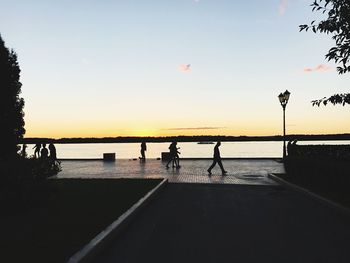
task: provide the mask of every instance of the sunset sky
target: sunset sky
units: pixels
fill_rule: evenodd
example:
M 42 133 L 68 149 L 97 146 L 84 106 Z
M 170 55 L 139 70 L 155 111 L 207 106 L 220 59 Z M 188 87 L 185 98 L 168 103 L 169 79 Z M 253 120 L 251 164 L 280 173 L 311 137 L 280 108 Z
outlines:
M 282 109 L 276 96 L 287 89 L 292 93 L 287 108 L 287 133 L 323 134 L 328 133 L 350 133 L 349 106 L 312 107 L 310 101 L 337 93 L 349 92 L 350 74 L 339 76 L 333 63 L 325 61 L 324 56 L 334 44 L 330 36 L 300 32 L 298 26 L 314 20 L 318 15 L 310 11 L 311 0 L 253 0 L 247 1 L 217 0 L 48 0 L 0 0 L 0 33 L 6 44 L 17 52 L 21 69 L 22 95 L 25 100 L 26 137 L 77 137 L 191 135 L 274 135 L 282 133 Z

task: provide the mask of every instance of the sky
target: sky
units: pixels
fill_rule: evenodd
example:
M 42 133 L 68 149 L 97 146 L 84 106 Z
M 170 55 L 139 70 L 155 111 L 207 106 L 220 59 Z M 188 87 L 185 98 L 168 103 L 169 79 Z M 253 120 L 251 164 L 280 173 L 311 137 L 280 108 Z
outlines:
M 278 135 L 282 133 L 282 108 L 276 96 L 288 89 L 291 94 L 286 110 L 286 124 L 287 134 L 307 134 L 350 133 L 349 106 L 312 107 L 310 101 L 337 93 L 349 92 L 350 74 L 338 76 L 335 63 L 325 61 L 324 55 L 334 44 L 330 36 L 299 31 L 298 25 L 308 23 L 321 16 L 311 12 L 311 0 L 252 0 L 248 1 L 218 0 L 100 0 L 0 0 L 0 33 L 7 47 L 12 48 L 16 51 L 21 69 L 22 95 L 25 101 L 26 137 L 101 137 L 134 136 L 209 135 Z

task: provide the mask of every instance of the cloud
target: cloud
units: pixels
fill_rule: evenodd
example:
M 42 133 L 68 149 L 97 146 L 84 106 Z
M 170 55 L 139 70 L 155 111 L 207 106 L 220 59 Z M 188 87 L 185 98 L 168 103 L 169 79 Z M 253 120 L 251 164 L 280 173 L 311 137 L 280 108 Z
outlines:
M 312 72 L 314 70 L 311 68 L 305 68 L 303 71 L 306 73 Z
M 198 3 L 201 1 L 199 0 L 193 0 L 193 2 Z
M 191 64 L 182 64 L 178 66 L 178 69 L 182 72 L 187 72 L 191 71 Z
M 327 71 L 331 69 L 331 66 L 325 65 L 326 64 L 322 64 L 318 65 L 315 69 L 317 71 Z
M 324 64 L 321 64 L 319 65 L 314 68 L 305 68 L 304 67 L 303 72 L 307 73 L 316 72 L 324 72 L 328 71 L 332 69 L 332 67 Z
M 290 2 L 290 0 L 280 0 L 279 6 L 278 9 L 279 15 L 283 16 L 285 14 Z
M 177 131 L 180 130 L 211 130 L 224 129 L 227 127 L 181 127 L 179 128 L 174 128 L 162 129 L 165 130 Z
M 89 59 L 88 59 L 84 57 L 82 58 L 81 59 L 81 63 L 86 65 L 90 64 L 90 63 Z

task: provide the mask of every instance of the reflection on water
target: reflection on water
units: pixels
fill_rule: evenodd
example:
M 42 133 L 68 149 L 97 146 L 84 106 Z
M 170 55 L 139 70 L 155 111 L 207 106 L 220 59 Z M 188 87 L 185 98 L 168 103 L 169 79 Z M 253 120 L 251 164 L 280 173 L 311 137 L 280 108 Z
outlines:
M 138 158 L 140 154 L 140 143 L 90 143 L 88 144 L 56 144 L 58 158 L 102 158 L 103 153 L 115 152 L 118 159 L 127 159 Z M 220 149 L 222 157 L 278 157 L 282 157 L 282 142 L 273 142 L 270 141 L 266 142 L 222 142 Z M 177 143 L 181 153 L 180 157 L 185 158 L 208 158 L 212 157 L 214 145 L 210 144 L 198 144 L 195 142 Z M 157 158 L 161 156 L 161 152 L 169 151 L 168 147 L 170 143 L 147 143 L 146 158 Z M 298 142 L 298 144 L 350 144 L 350 141 L 304 141 L 302 142 Z M 34 145 L 28 145 L 27 151 L 30 156 L 34 153 L 33 149 Z

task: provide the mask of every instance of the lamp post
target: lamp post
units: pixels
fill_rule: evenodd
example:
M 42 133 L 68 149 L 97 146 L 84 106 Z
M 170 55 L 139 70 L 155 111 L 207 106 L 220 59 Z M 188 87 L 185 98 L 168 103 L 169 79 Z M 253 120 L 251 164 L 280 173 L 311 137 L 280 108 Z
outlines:
M 283 159 L 285 159 L 286 155 L 286 139 L 285 135 L 286 131 L 285 126 L 285 112 L 286 106 L 288 102 L 290 95 L 290 93 L 287 89 L 284 93 L 280 93 L 278 97 L 279 100 L 283 109 Z

